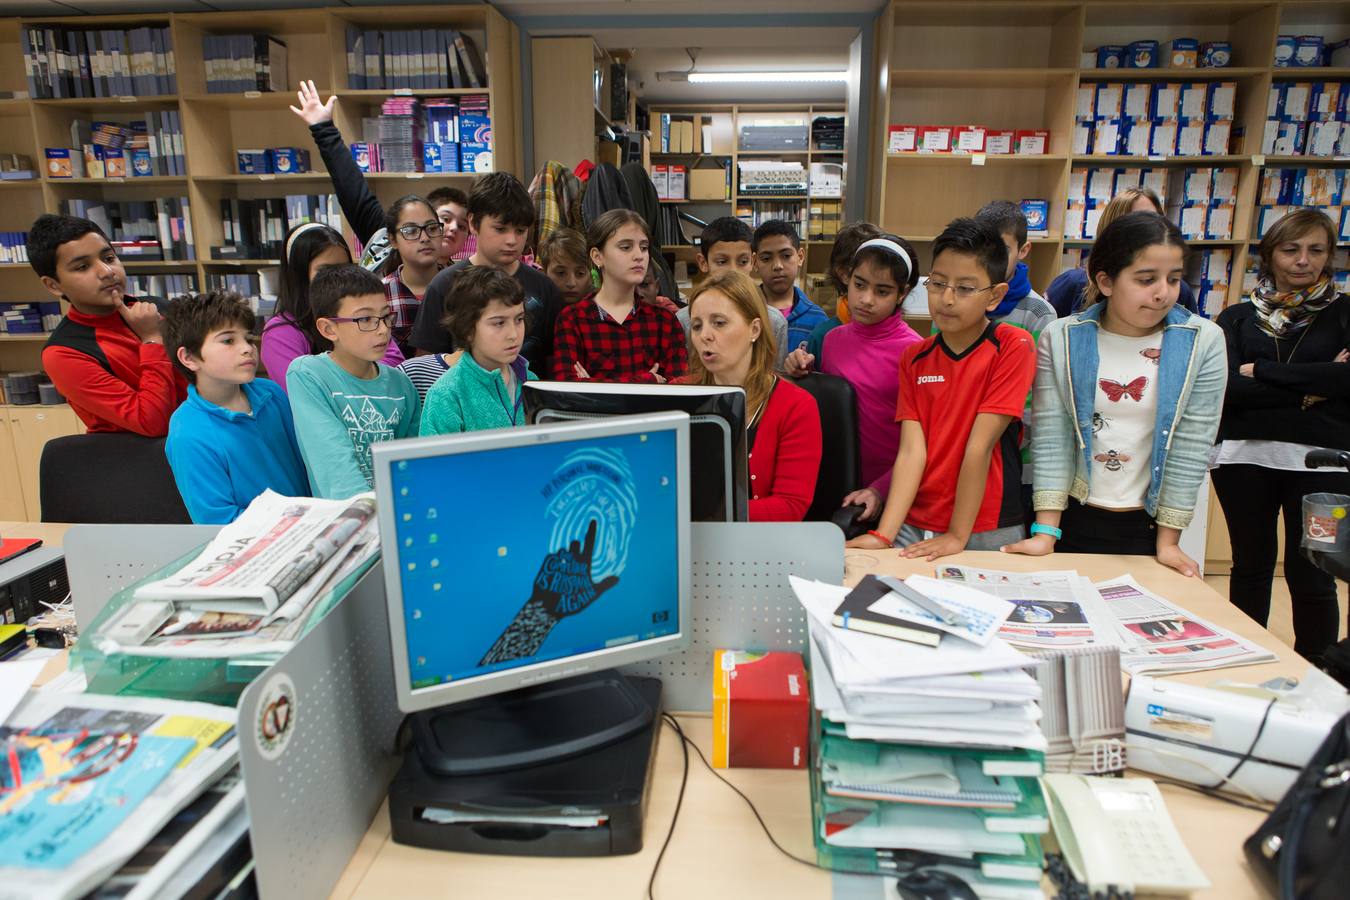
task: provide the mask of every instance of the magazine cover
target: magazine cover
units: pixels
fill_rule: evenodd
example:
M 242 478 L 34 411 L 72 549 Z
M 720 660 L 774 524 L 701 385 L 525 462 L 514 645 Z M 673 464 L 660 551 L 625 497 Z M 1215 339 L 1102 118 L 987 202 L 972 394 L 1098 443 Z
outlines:
M 392 480 L 411 679 L 414 689 L 678 632 L 677 461 L 674 432 L 654 432 L 587 440 L 585 444 L 564 442 L 406 460 L 395 464 Z

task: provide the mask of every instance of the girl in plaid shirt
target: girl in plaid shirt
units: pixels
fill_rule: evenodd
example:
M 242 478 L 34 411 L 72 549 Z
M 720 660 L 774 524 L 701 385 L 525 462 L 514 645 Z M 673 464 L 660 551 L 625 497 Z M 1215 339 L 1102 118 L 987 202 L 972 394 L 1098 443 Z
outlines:
M 427 287 L 442 267 L 438 258 L 445 227 L 428 201 L 416 195 L 409 195 L 396 200 L 386 212 L 385 226 L 392 242 L 392 249 L 385 263 L 384 290 L 395 318 L 391 336 L 405 354 L 409 355 L 407 341 Z
M 687 356 L 684 331 L 672 313 L 658 306 L 637 302 L 637 289 L 646 276 L 650 250 L 650 235 L 644 220 L 634 210 L 614 209 L 598 217 L 588 230 L 587 241 L 591 263 L 602 273 L 601 289 L 580 301 L 563 308 L 557 320 L 551 370 L 552 379 L 562 381 L 590 380 L 641 383 L 663 383 L 686 374 Z

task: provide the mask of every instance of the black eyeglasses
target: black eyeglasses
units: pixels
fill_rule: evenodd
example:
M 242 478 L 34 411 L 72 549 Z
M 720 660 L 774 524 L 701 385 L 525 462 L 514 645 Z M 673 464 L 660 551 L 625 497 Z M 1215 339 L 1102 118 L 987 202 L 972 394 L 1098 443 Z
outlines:
M 419 225 L 410 223 L 398 227 L 397 231 L 399 235 L 408 240 L 417 240 L 424 231 L 429 238 L 438 238 L 442 236 L 446 226 L 439 221 Z
M 339 317 L 338 316 L 326 317 L 331 321 L 339 323 L 355 323 L 361 332 L 376 332 L 382 323 L 385 327 L 392 329 L 395 319 L 395 315 L 392 311 L 381 316 Z

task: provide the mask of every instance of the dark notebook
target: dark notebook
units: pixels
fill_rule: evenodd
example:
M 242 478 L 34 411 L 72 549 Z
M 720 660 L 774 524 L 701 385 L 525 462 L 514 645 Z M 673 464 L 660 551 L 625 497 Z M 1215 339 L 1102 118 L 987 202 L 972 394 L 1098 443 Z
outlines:
M 835 611 L 831 621 L 838 627 L 906 641 L 932 647 L 938 646 L 943 632 L 937 628 L 896 618 L 873 611 L 869 607 L 892 591 L 874 575 L 866 575 L 854 588 Z

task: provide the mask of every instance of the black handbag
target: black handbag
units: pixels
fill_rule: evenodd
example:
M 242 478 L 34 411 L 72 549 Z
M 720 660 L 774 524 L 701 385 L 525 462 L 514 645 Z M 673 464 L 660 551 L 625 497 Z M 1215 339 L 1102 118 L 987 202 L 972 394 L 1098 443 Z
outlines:
M 1284 900 L 1339 900 L 1346 897 L 1350 880 L 1350 714 L 1336 724 L 1296 781 L 1258 830 L 1244 842 L 1243 849 L 1249 864 L 1270 894 Z

